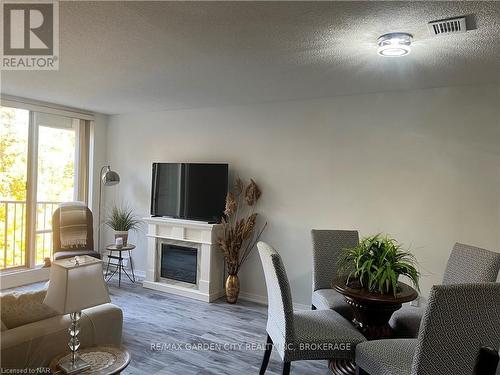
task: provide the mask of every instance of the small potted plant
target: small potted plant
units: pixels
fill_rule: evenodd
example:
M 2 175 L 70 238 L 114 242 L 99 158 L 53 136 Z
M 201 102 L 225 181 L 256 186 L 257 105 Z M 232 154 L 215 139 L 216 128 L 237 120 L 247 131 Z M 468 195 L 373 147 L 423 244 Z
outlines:
M 141 221 L 135 216 L 130 208 L 126 207 L 120 207 L 115 205 L 112 209 L 110 213 L 105 222 L 110 228 L 114 230 L 115 235 L 115 239 L 121 237 L 123 241 L 123 246 L 127 245 L 128 233 L 131 230 L 136 230 L 139 228 Z
M 396 295 L 398 288 L 398 280 L 401 275 L 407 276 L 418 291 L 419 289 L 419 278 L 420 274 L 417 268 L 417 262 L 413 254 L 403 248 L 396 240 L 381 234 L 376 234 L 362 239 L 357 247 L 345 249 L 341 255 L 339 262 L 339 276 L 346 279 L 346 284 L 356 284 L 362 288 L 366 288 L 371 292 L 386 294 L 392 293 Z

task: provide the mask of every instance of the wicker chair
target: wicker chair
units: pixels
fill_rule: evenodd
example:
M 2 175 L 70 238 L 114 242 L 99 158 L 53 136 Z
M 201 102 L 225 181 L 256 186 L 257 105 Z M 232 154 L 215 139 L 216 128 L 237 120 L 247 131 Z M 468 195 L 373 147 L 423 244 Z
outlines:
M 369 341 L 359 344 L 356 349 L 356 362 L 359 374 L 380 375 L 438 375 L 479 374 L 475 369 L 477 359 L 483 347 L 491 347 L 493 352 L 498 351 L 500 343 L 500 283 L 437 285 L 432 288 L 428 304 L 423 317 L 418 339 L 393 339 Z M 483 375 L 495 374 L 492 372 L 480 374 Z
M 355 347 L 359 343 L 365 340 L 364 336 L 355 329 L 351 324 L 339 314 L 332 310 L 300 311 L 294 312 L 292 302 L 290 287 L 284 266 L 280 256 L 273 248 L 260 241 L 257 245 L 264 271 L 268 295 L 267 346 L 260 371 L 261 375 L 265 373 L 273 346 L 276 348 L 283 361 L 283 374 L 288 374 L 290 370 L 290 362 L 300 360 L 317 360 L 326 359 L 353 360 Z
M 93 217 L 92 213 L 88 207 L 84 208 L 86 215 L 85 222 L 82 224 L 86 224 L 86 238 L 82 239 L 85 244 L 85 246 L 66 248 L 61 245 L 61 225 L 66 224 L 61 222 L 61 211 L 62 207 L 76 207 L 81 208 L 83 204 L 79 202 L 62 203 L 54 212 L 52 218 L 53 249 L 53 256 L 54 260 L 83 255 L 88 255 L 100 259 L 101 257 L 99 253 L 94 251 L 93 228 Z
M 337 274 L 337 264 L 340 253 L 344 248 L 354 247 L 358 245 L 359 241 L 359 235 L 357 231 L 349 230 L 312 230 L 311 232 L 313 247 L 313 281 L 312 304 L 312 309 L 332 309 L 348 319 L 352 320 L 352 309 L 345 301 L 344 297 L 333 289 L 331 285 Z
M 498 253 L 472 246 L 456 243 L 453 248 L 446 267 L 442 283 L 444 285 L 449 285 L 463 283 L 471 283 L 492 282 L 496 282 L 500 269 L 500 253 Z M 407 305 L 403 305 L 401 309 L 395 312 L 391 318 L 390 324 L 398 338 L 414 338 L 417 336 L 425 307 L 415 307 Z

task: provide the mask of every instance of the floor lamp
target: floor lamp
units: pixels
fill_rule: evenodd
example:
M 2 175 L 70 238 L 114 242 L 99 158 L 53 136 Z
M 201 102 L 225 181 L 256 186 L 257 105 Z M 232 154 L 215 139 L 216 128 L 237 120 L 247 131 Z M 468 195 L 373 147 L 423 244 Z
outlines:
M 117 172 L 111 170 L 110 165 L 106 166 L 103 166 L 100 171 L 99 192 L 99 198 L 98 207 L 99 211 L 98 216 L 98 238 L 97 245 L 99 254 L 100 252 L 100 243 L 101 221 L 101 206 L 102 190 L 102 186 L 112 186 L 117 184 L 120 182 L 120 178 Z M 105 168 L 107 168 L 107 172 L 103 173 Z

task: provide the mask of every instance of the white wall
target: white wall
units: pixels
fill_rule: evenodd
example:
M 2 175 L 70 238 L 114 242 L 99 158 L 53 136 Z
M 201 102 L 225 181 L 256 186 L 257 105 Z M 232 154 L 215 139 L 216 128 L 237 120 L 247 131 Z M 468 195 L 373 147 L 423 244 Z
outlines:
M 107 138 L 108 160 L 121 175 L 121 183 L 115 188 L 107 190 L 107 206 L 115 199 L 129 203 L 140 216 L 149 213 L 151 162 L 229 162 L 232 176 L 253 177 L 261 186 L 263 194 L 259 210 L 270 224 L 263 239 L 276 247 L 284 259 L 296 303 L 310 304 L 312 252 L 309 232 L 313 228 L 359 229 L 362 235 L 386 231 L 413 249 L 423 269 L 422 290 L 425 295 L 432 284 L 440 282 L 449 253 L 455 240 L 497 250 L 500 246 L 500 86 L 446 88 L 350 96 L 316 100 L 110 116 Z M 241 271 L 242 294 L 265 297 L 265 284 L 258 256 L 254 254 Z M 132 234 L 131 241 L 138 244 L 134 257 L 138 269 L 145 270 L 145 234 Z

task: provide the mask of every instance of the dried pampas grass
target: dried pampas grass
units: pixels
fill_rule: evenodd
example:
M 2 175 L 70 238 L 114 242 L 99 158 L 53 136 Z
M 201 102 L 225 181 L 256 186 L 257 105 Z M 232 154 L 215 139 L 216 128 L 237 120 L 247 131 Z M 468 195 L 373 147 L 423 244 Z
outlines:
M 267 222 L 256 232 L 258 214 L 254 212 L 256 204 L 262 193 L 255 181 L 252 178 L 246 187 L 241 178 L 237 178 L 233 192 L 228 193 L 226 199 L 225 213 L 226 217 L 222 219 L 223 235 L 217 238 L 217 242 L 224 255 L 230 275 L 236 275 L 240 268 L 251 252 L 267 225 Z M 242 199 L 246 205 L 242 204 Z
M 259 188 L 253 179 L 251 179 L 250 182 L 245 189 L 245 198 L 246 202 L 249 206 L 253 206 L 261 196 L 261 192 Z

